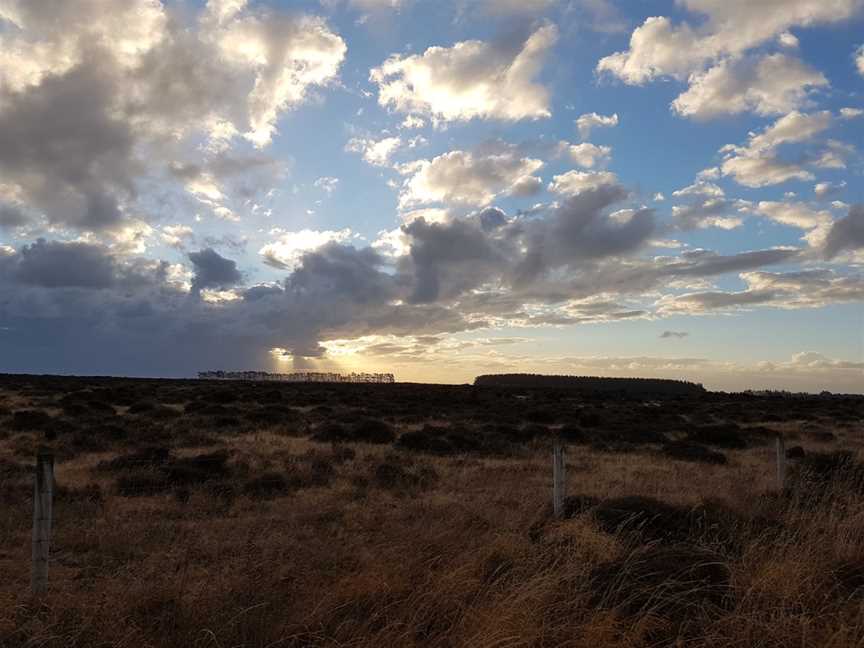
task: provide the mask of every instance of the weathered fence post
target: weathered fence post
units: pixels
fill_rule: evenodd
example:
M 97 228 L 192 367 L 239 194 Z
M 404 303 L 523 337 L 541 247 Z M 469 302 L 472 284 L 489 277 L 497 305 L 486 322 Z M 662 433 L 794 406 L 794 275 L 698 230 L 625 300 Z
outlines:
M 33 594 L 39 594 L 47 590 L 48 580 L 48 567 L 52 514 L 54 482 L 54 459 L 53 454 L 50 450 L 40 449 L 37 455 L 37 462 L 34 483 L 34 502 L 32 548 L 32 561 L 31 590 Z
M 566 483 L 565 474 L 566 468 L 564 451 L 564 447 L 559 438 L 554 441 L 553 454 L 553 515 L 557 518 L 563 517 L 563 509 Z
M 785 440 L 779 433 L 776 438 L 776 474 L 778 490 L 782 492 L 785 487 L 786 459 Z

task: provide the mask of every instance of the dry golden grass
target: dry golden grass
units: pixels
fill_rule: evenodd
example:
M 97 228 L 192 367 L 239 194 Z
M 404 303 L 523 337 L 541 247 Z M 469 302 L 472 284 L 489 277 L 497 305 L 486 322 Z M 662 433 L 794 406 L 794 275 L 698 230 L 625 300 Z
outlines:
M 185 502 L 171 495 L 126 498 L 114 493 L 114 475 L 96 470 L 96 465 L 117 453 L 84 453 L 57 464 L 56 482 L 68 491 L 99 484 L 103 501 L 57 497 L 48 593 L 37 599 L 29 595 L 31 503 L 28 497 L 9 495 L 0 501 L 0 646 L 212 647 L 319 646 L 346 647 L 463 646 L 475 648 L 641 646 L 864 646 L 864 502 L 837 484 L 837 494 L 821 504 L 765 496 L 774 488 L 773 446 L 727 452 L 730 465 L 718 466 L 671 461 L 649 450 L 617 455 L 573 446 L 568 452 L 568 493 L 607 499 L 640 494 L 686 508 L 717 500 L 745 517 L 770 516 L 783 526 L 775 534 L 740 534 L 740 546 L 728 553 L 694 537 L 692 545 L 714 551 L 730 572 L 721 605 L 703 598 L 698 586 L 671 602 L 634 579 L 645 544 L 629 534 L 605 534 L 589 512 L 561 521 L 546 520 L 540 536 L 530 533 L 548 512 L 551 484 L 549 447 L 538 441 L 518 458 L 426 457 L 363 444 L 350 444 L 355 457 L 335 464 L 336 477 L 326 486 L 303 488 L 269 500 L 240 495 L 228 503 L 196 487 Z M 305 439 L 264 432 L 221 437 L 221 446 L 254 471 L 269 470 L 310 451 L 327 457 L 332 447 Z M 401 462 L 434 470 L 438 480 L 419 489 L 386 488 L 375 481 L 376 466 Z M 24 456 L 40 442 L 33 434 L 14 432 L 0 441 L 0 456 Z M 593 578 L 599 565 L 619 561 L 625 575 L 614 590 Z M 858 452 L 860 441 L 847 432 L 838 444 Z M 184 447 L 175 454 L 191 456 L 214 448 Z M 826 447 L 800 440 L 808 450 Z M 649 551 L 664 543 L 649 541 Z

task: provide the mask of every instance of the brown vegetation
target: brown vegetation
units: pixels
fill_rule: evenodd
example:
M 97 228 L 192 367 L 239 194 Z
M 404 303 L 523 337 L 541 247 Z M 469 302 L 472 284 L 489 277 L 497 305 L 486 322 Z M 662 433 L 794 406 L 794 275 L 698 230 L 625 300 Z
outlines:
M 709 394 L 657 402 L 596 397 L 560 390 L 392 385 L 308 385 L 8 377 L 0 382 L 0 646 L 260 647 L 271 646 L 480 646 L 864 646 L 864 466 L 859 461 L 864 403 L 861 399 L 790 400 Z M 53 448 L 57 457 L 53 541 L 48 593 L 36 599 L 28 593 L 34 455 L 41 444 Z M 568 494 L 562 520 L 551 517 L 551 441 L 556 435 L 568 440 Z M 776 493 L 773 436 L 783 434 L 790 449 L 788 488 Z

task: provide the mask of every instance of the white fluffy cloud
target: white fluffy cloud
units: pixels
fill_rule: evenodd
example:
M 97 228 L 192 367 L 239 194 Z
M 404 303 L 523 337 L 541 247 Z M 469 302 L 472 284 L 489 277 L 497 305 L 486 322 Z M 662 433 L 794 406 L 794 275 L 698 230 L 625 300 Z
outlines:
M 778 36 L 792 27 L 804 27 L 816 24 L 838 22 L 849 18 L 861 5 L 860 0 L 764 0 L 758 3 L 747 0 L 680 0 L 679 4 L 691 12 L 705 18 L 704 22 L 693 24 L 686 22 L 676 25 L 667 17 L 650 17 L 632 33 L 629 50 L 604 57 L 598 64 L 598 71 L 612 74 L 629 84 L 640 84 L 658 77 L 671 77 L 683 80 L 690 74 L 701 69 L 705 63 L 726 56 L 740 54 Z
M 402 144 L 402 140 L 398 137 L 387 137 L 379 140 L 363 138 L 353 138 L 347 143 L 345 151 L 360 153 L 366 162 L 375 166 L 388 166 L 390 162 L 390 157 Z
M 452 151 L 430 160 L 422 160 L 399 167 L 407 177 L 400 198 L 400 207 L 404 209 L 419 205 L 439 202 L 467 206 L 486 206 L 500 194 L 531 195 L 541 189 L 541 180 L 533 174 L 544 165 L 541 160 L 521 156 L 513 150 L 506 152 L 497 152 L 489 154 L 479 154 L 463 151 Z
M 545 24 L 525 39 L 501 44 L 474 40 L 460 42 L 451 47 L 431 47 L 422 54 L 404 57 L 397 54 L 370 72 L 370 79 L 379 87 L 379 104 L 397 111 L 428 116 L 437 121 L 463 121 L 478 118 L 497 119 L 511 121 L 549 117 L 549 91 L 534 81 L 550 49 L 557 40 L 558 33 L 555 25 Z
M 818 73 L 784 54 L 768 56 L 755 63 L 746 56 L 748 51 L 776 38 L 787 49 L 796 45 L 797 39 L 787 31 L 791 28 L 838 22 L 847 19 L 862 7 L 860 0 L 766 0 L 758 2 L 747 0 L 681 0 L 677 3 L 695 15 L 693 20 L 676 24 L 668 17 L 651 17 L 632 32 L 629 49 L 603 58 L 597 65 L 597 72 L 611 75 L 630 85 L 640 85 L 658 78 L 689 80 L 690 88 L 672 106 L 681 115 L 703 118 L 751 110 L 764 114 L 776 114 L 802 105 L 808 87 L 825 86 L 827 81 Z
M 781 224 L 806 230 L 830 226 L 833 221 L 833 217 L 830 211 L 817 209 L 805 203 L 785 201 L 761 201 L 756 205 L 755 212 L 776 222 Z
M 825 87 L 828 83 L 823 74 L 795 58 L 782 54 L 772 54 L 755 60 L 748 57 L 735 60 L 724 60 L 705 72 L 691 75 L 689 89 L 672 103 L 673 110 L 683 116 L 699 119 L 708 119 L 727 114 L 734 114 L 751 111 L 763 115 L 770 115 L 786 113 L 799 108 L 806 103 L 809 88 Z
M 856 66 L 860 74 L 864 77 L 864 44 L 856 50 L 855 60 Z
M 570 145 L 568 148 L 568 153 L 572 161 L 578 165 L 585 168 L 592 168 L 608 164 L 611 158 L 612 150 L 610 146 L 600 146 L 589 143 L 583 143 L 576 145 Z
M 732 176 L 738 183 L 750 187 L 764 187 L 794 179 L 801 180 L 812 180 L 815 176 L 800 162 L 781 159 L 778 155 L 778 148 L 783 145 L 806 142 L 828 129 L 834 123 L 830 111 L 805 114 L 796 111 L 784 116 L 760 133 L 751 133 L 746 146 L 727 145 L 720 150 L 726 155 L 721 166 L 723 175 Z
M 262 247 L 259 252 L 267 265 L 283 270 L 294 270 L 300 263 L 304 254 L 318 249 L 331 242 L 341 243 L 349 241 L 353 235 L 350 229 L 346 228 L 338 231 L 319 231 L 306 229 L 294 232 L 288 232 L 278 229 L 274 230 L 270 233 L 276 236 L 276 240 Z
M 618 186 L 618 178 L 614 173 L 608 172 L 588 172 L 570 171 L 564 174 L 555 176 L 549 186 L 549 190 L 557 194 L 565 196 L 575 196 L 588 191 L 595 190 L 602 187 L 607 187 Z
M 618 125 L 619 119 L 617 113 L 606 116 L 594 112 L 584 114 L 577 118 L 576 125 L 581 138 L 585 140 L 589 138 L 591 133 L 594 128 L 603 127 L 614 127 Z

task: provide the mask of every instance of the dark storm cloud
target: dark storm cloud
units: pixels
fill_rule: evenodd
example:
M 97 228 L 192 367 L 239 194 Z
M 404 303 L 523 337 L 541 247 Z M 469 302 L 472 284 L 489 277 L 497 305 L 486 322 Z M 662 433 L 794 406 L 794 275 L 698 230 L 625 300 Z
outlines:
M 411 237 L 412 243 L 410 252 L 411 270 L 413 277 L 413 291 L 411 297 L 412 303 L 428 303 L 452 298 L 488 280 L 497 273 L 503 272 L 507 265 L 507 256 L 498 243 L 473 222 L 457 220 L 445 224 L 428 222 L 421 218 L 402 228 Z
M 63 74 L 47 77 L 39 84 L 17 93 L 8 93 L 0 106 L 0 171 L 5 179 L 21 186 L 33 207 L 43 211 L 51 222 L 87 229 L 98 230 L 118 223 L 122 217 L 118 200 L 134 194 L 134 179 L 137 169 L 133 156 L 134 136 L 129 123 L 117 118 L 113 109 L 113 81 L 110 71 L 94 52 L 87 61 Z
M 843 251 L 864 248 L 864 204 L 856 204 L 851 207 L 847 216 L 833 223 L 826 240 L 824 250 L 825 259 L 831 260 Z
M 12 228 L 21 226 L 26 224 L 29 220 L 23 210 L 19 206 L 4 204 L 0 204 L 0 228 Z
M 703 250 L 698 250 L 685 252 L 681 255 L 680 260 L 673 260 L 660 270 L 661 275 L 671 275 L 684 277 L 691 276 L 710 276 L 754 269 L 774 264 L 792 261 L 801 255 L 801 251 L 797 249 L 772 249 L 747 252 L 726 256 Z
M 198 252 L 189 253 L 188 257 L 194 268 L 194 276 L 192 284 L 193 293 L 197 293 L 206 288 L 215 288 L 226 289 L 241 283 L 242 276 L 238 269 L 235 261 L 223 257 L 211 248 L 206 248 Z
M 527 226 L 527 253 L 515 270 L 516 284 L 525 285 L 536 280 L 550 269 L 565 266 L 573 266 L 588 261 L 632 253 L 644 244 L 656 228 L 653 210 L 644 209 L 633 212 L 626 221 L 617 221 L 606 215 L 606 210 L 627 197 L 627 191 L 618 184 L 605 184 L 582 192 L 565 200 L 548 218 L 531 222 Z

